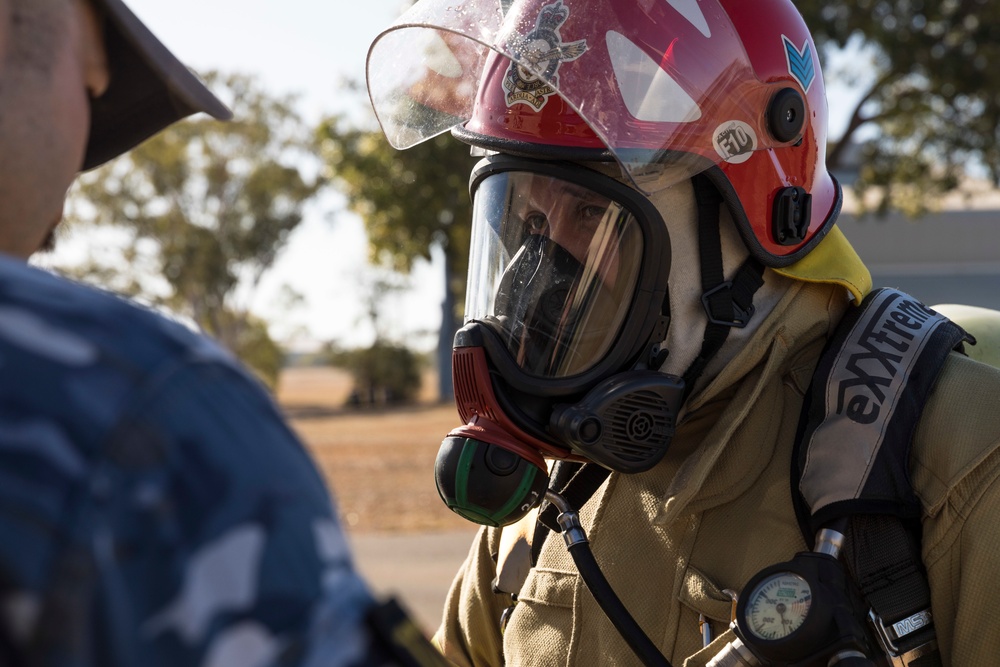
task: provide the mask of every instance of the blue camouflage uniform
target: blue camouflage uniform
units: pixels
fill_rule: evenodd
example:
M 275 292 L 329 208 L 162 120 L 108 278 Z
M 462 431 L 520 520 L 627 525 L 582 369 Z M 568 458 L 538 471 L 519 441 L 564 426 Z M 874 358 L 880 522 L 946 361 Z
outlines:
M 78 285 L 12 260 L 0 258 L 0 664 L 62 666 L 177 665 L 230 666 L 374 664 L 365 617 L 374 600 L 354 569 L 329 496 L 306 451 L 281 418 L 269 396 L 218 346 L 180 325 L 109 294 Z

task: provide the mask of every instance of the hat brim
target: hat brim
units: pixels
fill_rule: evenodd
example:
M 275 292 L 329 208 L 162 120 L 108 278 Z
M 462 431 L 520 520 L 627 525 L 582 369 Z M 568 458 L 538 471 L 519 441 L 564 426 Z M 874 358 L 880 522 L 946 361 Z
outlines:
M 102 96 L 92 101 L 90 133 L 82 170 L 90 170 L 129 150 L 171 124 L 192 114 L 203 112 L 217 119 L 228 120 L 233 114 L 185 65 L 178 60 L 120 0 L 94 0 L 106 15 L 105 42 L 111 76 L 108 89 Z

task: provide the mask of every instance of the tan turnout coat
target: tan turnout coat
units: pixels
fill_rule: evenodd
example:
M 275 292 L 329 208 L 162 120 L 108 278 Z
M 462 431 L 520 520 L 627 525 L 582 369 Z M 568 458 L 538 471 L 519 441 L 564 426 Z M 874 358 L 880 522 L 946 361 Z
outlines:
M 665 459 L 649 472 L 636 475 L 613 474 L 580 513 L 597 561 L 627 608 L 674 666 L 702 667 L 733 635 L 727 628 L 732 606 L 723 589 L 739 590 L 761 568 L 785 560 L 804 548 L 790 498 L 790 456 L 803 398 L 821 350 L 844 310 L 844 290 L 828 285 L 795 283 L 739 355 L 711 382 L 693 395 Z M 1000 631 L 995 614 L 1000 588 L 1000 371 L 953 352 L 945 365 L 916 432 L 912 460 L 913 483 L 925 510 L 922 550 L 930 579 L 934 617 L 946 667 L 976 667 L 1000 664 Z M 629 666 L 640 664 L 586 589 L 561 539 L 548 539 L 525 581 L 505 634 L 501 636 L 498 620 L 511 597 L 492 593 L 501 531 L 481 530 L 452 588 L 435 642 L 456 665 Z M 709 618 L 716 641 L 703 650 L 698 614 Z

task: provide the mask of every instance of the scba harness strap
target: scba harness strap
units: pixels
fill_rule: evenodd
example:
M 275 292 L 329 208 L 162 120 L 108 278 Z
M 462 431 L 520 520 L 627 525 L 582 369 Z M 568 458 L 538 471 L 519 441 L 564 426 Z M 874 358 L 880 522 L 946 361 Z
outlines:
M 930 592 L 920 554 L 921 507 L 910 482 L 909 461 L 912 438 L 925 403 L 948 354 L 975 340 L 957 325 L 903 292 L 882 288 L 869 294 L 858 308 L 849 311 L 821 357 L 805 400 L 792 465 L 792 492 L 800 525 L 808 545 L 821 527 L 837 520 L 849 519 L 844 559 L 871 610 L 869 615 L 874 633 L 892 666 L 932 667 L 941 664 L 931 617 Z

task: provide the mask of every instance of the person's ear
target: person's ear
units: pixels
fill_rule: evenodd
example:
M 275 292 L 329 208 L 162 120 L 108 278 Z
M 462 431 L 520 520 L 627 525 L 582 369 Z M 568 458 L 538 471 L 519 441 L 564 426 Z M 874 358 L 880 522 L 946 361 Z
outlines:
M 84 69 L 84 79 L 87 90 L 92 98 L 97 98 L 104 94 L 108 88 L 110 81 L 110 70 L 105 42 L 105 18 L 103 14 L 91 0 L 75 0 L 78 10 L 77 15 L 80 23 L 81 39 L 81 59 Z

